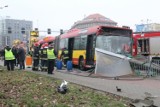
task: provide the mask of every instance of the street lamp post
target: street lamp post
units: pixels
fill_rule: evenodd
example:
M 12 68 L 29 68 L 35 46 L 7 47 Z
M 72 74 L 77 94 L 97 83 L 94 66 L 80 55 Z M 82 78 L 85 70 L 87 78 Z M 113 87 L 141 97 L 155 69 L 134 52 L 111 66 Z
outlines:
M 8 5 L 7 5 L 0 7 L 0 9 L 2 9 L 8 7 Z
M 7 41 L 8 43 L 8 37 L 6 35 L 5 40 L 5 45 L 8 45 Z M 8 5 L 4 5 L 6 6 L 1 6 L 0 9 L 2 9 L 8 7 Z

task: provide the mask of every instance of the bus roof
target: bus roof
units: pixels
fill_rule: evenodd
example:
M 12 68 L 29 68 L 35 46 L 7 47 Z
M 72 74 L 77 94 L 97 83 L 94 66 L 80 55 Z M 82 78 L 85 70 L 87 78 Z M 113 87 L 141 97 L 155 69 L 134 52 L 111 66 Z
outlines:
M 55 36 L 48 36 L 44 38 L 43 39 L 44 43 L 52 42 L 53 41 L 56 39 Z
M 41 39 L 36 43 L 43 44 L 44 43 L 43 39 Z
M 66 38 L 74 37 L 79 36 L 82 34 L 90 35 L 91 34 L 97 34 L 98 35 L 102 28 L 111 28 L 115 29 L 113 28 L 118 29 L 125 30 L 129 30 L 133 31 L 131 29 L 127 28 L 120 27 L 108 26 L 93 26 L 95 27 L 91 27 L 86 29 L 72 29 L 66 33 L 61 35 L 61 39 Z

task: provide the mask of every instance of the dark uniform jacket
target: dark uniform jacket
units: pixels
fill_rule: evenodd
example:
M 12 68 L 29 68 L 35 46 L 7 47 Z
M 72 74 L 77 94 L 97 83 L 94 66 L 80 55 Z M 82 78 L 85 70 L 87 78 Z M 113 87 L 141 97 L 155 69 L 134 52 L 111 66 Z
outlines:
M 39 47 L 34 47 L 33 56 L 35 58 L 39 58 Z
M 41 59 L 43 60 L 47 60 L 47 48 L 43 48 L 42 50 L 41 48 Z
M 63 58 L 64 59 L 68 59 L 69 58 L 69 54 L 67 49 L 64 49 L 62 52 L 61 56 L 61 60 Z
M 20 62 L 22 59 L 22 61 L 25 60 L 25 53 L 26 55 L 24 48 L 22 48 L 22 47 L 18 49 L 18 54 Z

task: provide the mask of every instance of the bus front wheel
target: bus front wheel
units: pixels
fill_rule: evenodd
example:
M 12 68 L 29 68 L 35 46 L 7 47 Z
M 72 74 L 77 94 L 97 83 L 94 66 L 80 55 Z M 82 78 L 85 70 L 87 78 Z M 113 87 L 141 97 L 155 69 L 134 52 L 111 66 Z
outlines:
M 85 70 L 85 66 L 84 59 L 82 56 L 79 60 L 79 69 L 83 71 Z

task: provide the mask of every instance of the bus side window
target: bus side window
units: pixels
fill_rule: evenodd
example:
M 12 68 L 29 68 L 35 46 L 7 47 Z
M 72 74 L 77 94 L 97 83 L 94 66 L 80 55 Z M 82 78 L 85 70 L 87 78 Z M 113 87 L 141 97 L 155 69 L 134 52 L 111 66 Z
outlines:
M 86 49 L 87 39 L 87 35 L 83 35 L 85 36 L 81 36 L 80 49 L 81 50 L 85 50 Z
M 79 50 L 80 46 L 80 37 L 75 37 L 74 42 L 73 50 L 74 49 L 75 50 Z

